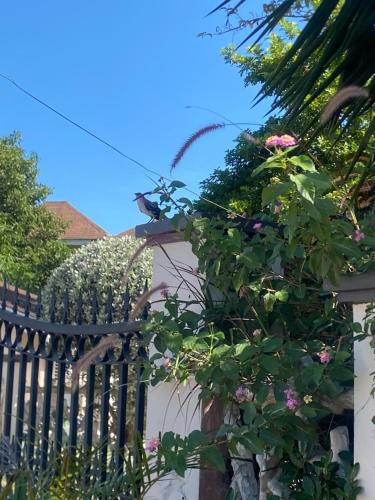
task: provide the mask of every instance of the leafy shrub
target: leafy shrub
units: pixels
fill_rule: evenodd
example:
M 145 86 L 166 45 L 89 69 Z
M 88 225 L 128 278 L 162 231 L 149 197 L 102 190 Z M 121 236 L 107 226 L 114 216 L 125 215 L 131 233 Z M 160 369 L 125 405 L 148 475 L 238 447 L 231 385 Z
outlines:
M 105 306 L 107 301 L 108 289 L 112 289 L 113 298 L 112 302 L 113 312 L 113 321 L 121 321 L 123 317 L 123 295 L 126 289 L 123 277 L 129 261 L 140 245 L 140 241 L 131 236 L 108 237 L 82 247 L 53 271 L 43 291 L 43 304 L 44 316 L 48 317 L 53 289 L 56 295 L 56 321 L 62 321 L 64 296 L 67 291 L 69 298 L 69 313 L 68 318 L 70 322 L 75 322 L 76 316 L 76 305 L 80 291 L 82 295 L 82 322 L 91 322 L 94 289 L 96 290 L 99 309 L 98 322 L 105 322 Z M 128 279 L 131 302 L 132 304 L 142 292 L 146 282 L 151 278 L 152 265 L 151 260 L 152 251 L 146 248 L 137 258 L 132 268 Z

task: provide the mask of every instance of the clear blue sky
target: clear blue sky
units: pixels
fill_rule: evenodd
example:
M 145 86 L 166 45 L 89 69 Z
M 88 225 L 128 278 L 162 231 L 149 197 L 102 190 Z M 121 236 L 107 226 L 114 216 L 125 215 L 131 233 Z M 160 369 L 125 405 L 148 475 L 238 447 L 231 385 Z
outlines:
M 189 135 L 201 127 L 219 120 L 203 110 L 185 109 L 187 105 L 205 106 L 225 115 L 235 122 L 264 122 L 265 106 L 251 110 L 251 101 L 257 91 L 254 87 L 245 89 L 236 69 L 225 64 L 219 53 L 221 48 L 231 41 L 231 37 L 198 38 L 197 33 L 213 30 L 223 21 L 222 13 L 206 18 L 205 14 L 220 0 L 76 0 L 52 1 L 6 0 L 2 5 L 0 72 L 10 76 L 31 92 L 148 166 L 168 176 L 171 161 L 178 148 Z M 153 185 L 141 170 L 61 119 L 18 91 L 15 87 L 0 79 L 0 135 L 16 130 L 21 131 L 26 152 L 35 151 L 39 156 L 40 179 L 54 189 L 52 200 L 67 200 L 111 233 L 115 234 L 146 220 L 132 201 L 134 192 L 152 189 Z M 233 143 L 238 131 L 232 126 L 208 136 L 194 145 L 176 171 L 174 177 L 184 181 L 193 189 L 217 167 L 222 166 L 225 152 Z M 251 11 L 260 13 L 262 1 L 252 0 Z

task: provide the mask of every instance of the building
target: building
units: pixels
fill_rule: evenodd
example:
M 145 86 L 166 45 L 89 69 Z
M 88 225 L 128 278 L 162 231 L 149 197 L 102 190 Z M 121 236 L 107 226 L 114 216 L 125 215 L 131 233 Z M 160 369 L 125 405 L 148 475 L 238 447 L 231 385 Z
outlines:
M 68 225 L 61 239 L 70 247 L 76 248 L 105 237 L 108 233 L 94 222 L 66 201 L 48 201 L 45 205 L 48 210 L 68 224 Z

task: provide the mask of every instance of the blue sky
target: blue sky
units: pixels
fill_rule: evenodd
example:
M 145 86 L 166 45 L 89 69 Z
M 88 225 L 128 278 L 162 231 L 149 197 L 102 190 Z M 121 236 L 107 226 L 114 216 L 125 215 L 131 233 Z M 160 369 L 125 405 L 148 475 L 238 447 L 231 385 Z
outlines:
M 34 94 L 142 163 L 164 175 L 168 175 L 171 161 L 179 147 L 189 135 L 201 127 L 219 119 L 204 110 L 184 108 L 188 105 L 208 107 L 237 122 L 263 122 L 266 107 L 250 108 L 257 89 L 244 87 L 236 69 L 225 64 L 219 50 L 231 41 L 231 37 L 198 38 L 197 33 L 214 30 L 223 20 L 222 14 L 204 17 L 219 0 L 142 0 L 67 0 L 63 2 L 6 0 L 2 5 L 1 55 L 0 72 L 11 77 Z M 18 91 L 15 87 L 0 79 L 0 134 L 5 135 L 16 129 L 22 133 L 25 151 L 35 151 L 39 156 L 40 180 L 53 188 L 52 200 L 67 200 L 111 233 L 115 234 L 146 220 L 132 201 L 134 192 L 152 189 L 153 185 L 141 170 L 61 119 Z M 184 181 L 192 190 L 199 191 L 199 183 L 216 168 L 223 165 L 224 152 L 232 146 L 238 131 L 232 126 L 204 138 L 189 151 L 174 174 L 175 178 Z M 251 1 L 252 12 L 260 13 L 262 0 Z

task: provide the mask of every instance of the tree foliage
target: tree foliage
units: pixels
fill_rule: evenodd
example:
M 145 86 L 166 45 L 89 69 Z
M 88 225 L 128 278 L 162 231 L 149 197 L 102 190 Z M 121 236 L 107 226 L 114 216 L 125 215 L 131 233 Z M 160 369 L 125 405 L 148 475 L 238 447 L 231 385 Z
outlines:
M 329 134 L 305 135 L 316 114 L 322 110 L 325 104 L 335 94 L 335 85 L 331 84 L 311 103 L 292 119 L 289 114 L 269 118 L 264 126 L 257 130 L 248 131 L 259 143 L 248 142 L 245 134 L 241 134 L 238 138 L 236 147 L 228 152 L 225 159 L 226 169 L 216 169 L 211 176 L 202 183 L 203 197 L 213 201 L 220 200 L 222 205 L 240 213 L 245 211 L 251 214 L 258 213 L 260 206 L 260 192 L 263 186 L 262 181 L 254 182 L 250 173 L 270 155 L 263 145 L 266 138 L 274 134 L 290 133 L 296 137 L 312 137 L 308 149 L 308 154 L 317 161 L 317 168 L 322 164 L 335 175 L 335 181 L 339 183 L 349 179 L 347 186 L 354 196 L 353 200 L 357 207 L 368 208 L 374 196 L 373 168 L 371 151 L 374 146 L 374 139 L 369 139 L 369 153 L 361 156 L 354 169 L 350 173 L 350 165 L 363 138 L 368 127 L 370 116 L 365 114 L 357 118 L 339 142 L 340 130 L 333 131 Z M 223 50 L 225 61 L 238 69 L 246 85 L 263 85 L 267 82 L 275 67 L 279 65 L 300 32 L 298 25 L 289 19 L 283 19 L 277 32 L 270 35 L 268 42 L 247 47 L 244 53 L 239 53 L 233 45 Z M 200 200 L 196 206 L 201 212 L 215 214 L 219 212 L 218 208 Z M 292 86 L 303 73 L 303 69 L 298 68 L 288 83 Z M 274 171 L 273 176 L 279 175 Z
M 291 117 L 296 117 L 306 106 L 324 93 L 329 86 L 334 85 L 336 89 L 352 85 L 366 86 L 368 90 L 368 97 L 359 102 L 351 100 L 345 103 L 345 111 L 341 117 L 347 124 L 362 114 L 367 114 L 375 100 L 375 59 L 372 49 L 375 42 L 375 5 L 367 0 L 350 1 L 332 0 L 304 0 L 283 0 L 265 4 L 265 15 L 258 19 L 251 31 L 241 43 L 262 41 L 264 37 L 278 29 L 279 23 L 292 14 L 299 13 L 302 29 L 297 38 L 290 46 L 277 65 L 273 67 L 261 91 L 263 96 L 275 95 L 273 109 L 280 108 L 287 110 Z M 227 8 L 229 16 L 236 13 L 238 8 L 246 4 L 246 0 L 238 2 L 230 0 L 225 0 L 216 8 Z M 368 130 L 371 135 L 375 125 L 373 119 Z M 319 118 L 319 114 L 315 114 L 315 124 Z
M 44 284 L 51 271 L 62 262 L 69 252 L 66 246 L 58 240 L 64 229 L 63 223 L 47 210 L 43 205 L 50 192 L 48 187 L 38 182 L 37 156 L 33 154 L 27 157 L 21 146 L 21 140 L 19 134 L 14 134 L 0 139 L 0 273 L 21 286 L 35 289 Z

